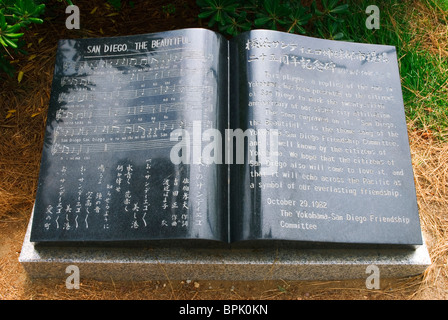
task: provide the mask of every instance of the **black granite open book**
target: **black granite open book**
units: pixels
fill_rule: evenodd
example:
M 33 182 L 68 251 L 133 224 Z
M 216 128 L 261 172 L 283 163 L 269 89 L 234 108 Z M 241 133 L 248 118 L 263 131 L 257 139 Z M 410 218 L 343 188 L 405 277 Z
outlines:
M 143 241 L 161 239 L 203 239 L 230 242 L 264 239 L 291 240 L 310 242 L 364 244 L 417 245 L 422 241 L 395 47 L 331 41 L 265 30 L 247 32 L 228 41 L 217 33 L 203 29 L 187 29 L 153 34 L 96 39 L 61 40 L 58 49 L 30 241 L 42 243 L 103 242 Z

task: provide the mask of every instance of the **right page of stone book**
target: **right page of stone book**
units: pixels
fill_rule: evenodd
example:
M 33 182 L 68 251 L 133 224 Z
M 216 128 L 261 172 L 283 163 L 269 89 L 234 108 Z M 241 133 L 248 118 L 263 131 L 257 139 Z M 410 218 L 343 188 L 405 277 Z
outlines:
M 264 239 L 293 240 L 312 242 L 360 244 L 417 245 L 422 243 L 420 225 L 396 52 L 393 46 L 361 44 L 319 39 L 266 30 L 255 30 L 241 35 L 231 40 L 230 51 L 231 129 L 245 132 L 246 146 L 243 163 L 234 157 L 231 166 L 231 204 L 230 217 L 231 241 Z

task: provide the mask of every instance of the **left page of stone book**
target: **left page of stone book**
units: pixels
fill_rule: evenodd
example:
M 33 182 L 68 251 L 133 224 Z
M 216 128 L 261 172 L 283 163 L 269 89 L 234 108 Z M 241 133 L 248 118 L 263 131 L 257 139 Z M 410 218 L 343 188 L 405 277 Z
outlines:
M 67 244 L 77 242 L 125 242 L 172 239 L 201 239 L 227 241 L 227 171 L 225 166 L 204 161 L 201 152 L 210 150 L 201 146 L 213 143 L 202 138 L 202 133 L 210 129 L 223 131 L 227 124 L 228 42 L 218 34 L 204 29 L 183 29 L 152 34 L 94 39 L 60 40 L 58 47 L 32 226 L 31 242 Z

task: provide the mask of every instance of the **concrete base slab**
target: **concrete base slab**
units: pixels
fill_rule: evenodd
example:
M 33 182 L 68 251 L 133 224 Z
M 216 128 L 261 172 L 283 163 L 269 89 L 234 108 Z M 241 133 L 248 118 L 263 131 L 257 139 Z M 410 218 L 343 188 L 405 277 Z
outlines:
M 412 249 L 316 249 L 267 248 L 245 249 L 183 248 L 179 247 L 163 248 L 71 247 L 46 247 L 36 246 L 29 241 L 31 225 L 29 224 L 19 259 L 30 278 L 59 278 L 64 279 L 68 276 L 65 271 L 67 266 L 74 265 L 79 267 L 81 279 L 145 281 L 143 280 L 183 280 L 187 279 L 204 280 L 326 280 L 365 279 L 367 266 L 374 265 L 380 269 L 380 278 L 400 278 L 422 274 L 431 263 L 428 251 L 425 245 Z

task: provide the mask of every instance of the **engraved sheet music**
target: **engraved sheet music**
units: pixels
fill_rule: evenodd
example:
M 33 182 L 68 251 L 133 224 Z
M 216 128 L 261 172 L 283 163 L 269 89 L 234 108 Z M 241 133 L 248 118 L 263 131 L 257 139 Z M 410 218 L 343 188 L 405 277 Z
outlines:
M 221 52 L 227 54 L 227 42 L 212 32 L 204 30 L 184 30 L 182 31 L 149 35 L 98 39 L 62 40 L 59 44 L 43 159 L 41 176 L 52 175 L 40 180 L 42 193 L 38 195 L 35 209 L 45 213 L 34 234 L 37 239 L 51 235 L 54 239 L 69 240 L 129 240 L 175 238 L 192 238 L 221 239 L 219 218 L 209 216 L 209 202 L 218 200 L 209 185 L 216 186 L 217 173 L 215 166 L 173 165 L 170 160 L 170 149 L 178 142 L 170 140 L 170 133 L 177 129 L 191 130 L 193 120 L 201 123 L 203 129 L 220 127 L 226 120 L 220 108 L 227 109 L 227 85 L 221 85 L 222 80 L 227 83 L 227 59 Z

